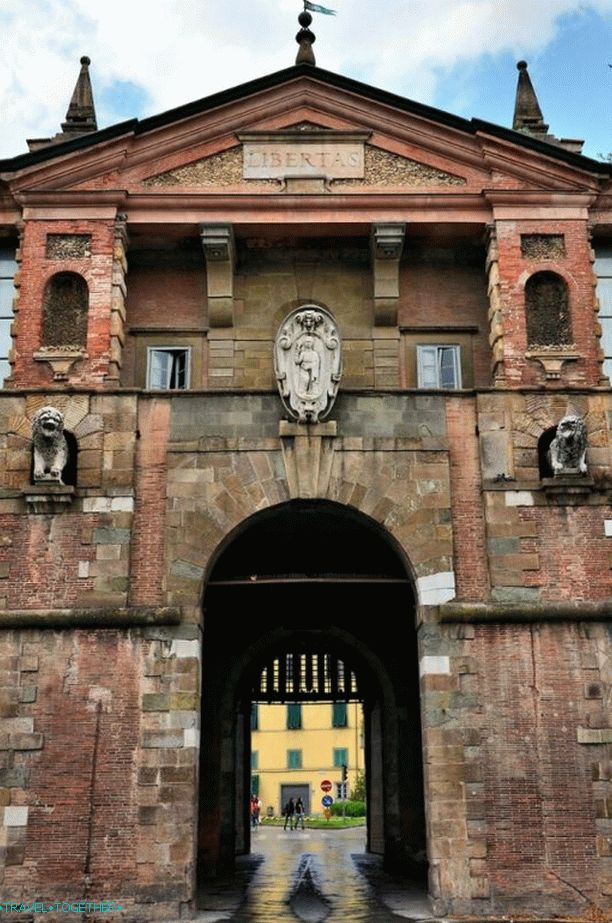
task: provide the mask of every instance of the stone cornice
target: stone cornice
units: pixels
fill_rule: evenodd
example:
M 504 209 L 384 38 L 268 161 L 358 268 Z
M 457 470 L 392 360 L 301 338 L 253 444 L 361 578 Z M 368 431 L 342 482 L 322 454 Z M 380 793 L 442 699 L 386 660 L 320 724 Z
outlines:
M 26 628 L 49 629 L 107 629 L 159 625 L 180 625 L 183 611 L 178 607 L 131 606 L 129 607 L 113 607 L 31 610 L 8 610 L 0 611 L 0 629 L 17 629 Z
M 581 601 L 567 600 L 518 603 L 480 602 L 453 600 L 431 610 L 431 616 L 423 621 L 437 621 L 445 623 L 527 623 L 569 621 L 612 621 L 612 598 L 595 601 Z

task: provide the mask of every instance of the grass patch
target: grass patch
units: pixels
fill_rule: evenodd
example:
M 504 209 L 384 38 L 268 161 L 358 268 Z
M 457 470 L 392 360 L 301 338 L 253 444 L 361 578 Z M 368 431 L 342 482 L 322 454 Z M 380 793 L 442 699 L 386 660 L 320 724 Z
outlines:
M 310 829 L 332 829 L 365 826 L 366 822 L 365 817 L 358 817 L 354 818 L 348 817 L 345 818 L 332 816 L 328 821 L 323 817 L 313 817 L 304 817 L 304 827 Z M 266 817 L 261 819 L 261 825 L 266 826 L 283 827 L 284 823 L 284 818 L 268 818 Z

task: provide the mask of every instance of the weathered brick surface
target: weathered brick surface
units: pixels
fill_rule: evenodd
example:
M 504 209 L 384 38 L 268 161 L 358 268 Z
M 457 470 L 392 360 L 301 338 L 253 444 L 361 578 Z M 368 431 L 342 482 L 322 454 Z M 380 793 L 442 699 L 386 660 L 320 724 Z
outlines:
M 199 643 L 193 632 L 145 632 L 59 632 L 29 631 L 5 633 L 0 641 L 0 688 L 14 690 L 4 701 L 3 727 L 9 732 L 0 779 L 3 805 L 24 806 L 24 825 L 8 827 L 11 848 L 7 856 L 2 892 L 10 899 L 100 899 L 100 895 L 119 897 L 132 919 L 150 919 L 150 902 L 156 902 L 156 914 L 176 915 L 176 901 L 189 895 L 193 863 L 196 751 L 199 718 L 197 712 Z M 36 701 L 19 704 L 19 691 L 36 681 Z M 5 651 L 23 652 L 21 657 L 5 657 Z
M 596 337 L 596 320 L 591 248 L 586 221 L 572 220 L 555 221 L 497 220 L 496 225 L 497 253 L 497 268 L 493 271 L 494 295 L 491 304 L 494 314 L 493 326 L 500 324 L 500 332 L 491 332 L 495 342 L 501 332 L 503 339 L 502 352 L 495 356 L 497 363 L 496 378 L 510 384 L 543 384 L 545 380 L 544 369 L 538 361 L 525 359 L 527 340 L 525 312 L 525 283 L 532 274 L 540 270 L 556 272 L 568 285 L 573 340 L 579 360 L 566 362 L 562 370 L 560 383 L 566 386 L 580 384 L 597 385 L 601 379 L 599 346 Z M 521 235 L 534 233 L 564 235 L 565 253 L 560 252 L 556 259 L 535 260 L 523 255 L 521 248 Z
M 70 372 L 70 380 L 73 385 L 86 382 L 90 385 L 102 385 L 109 371 L 114 235 L 114 220 L 80 220 L 28 221 L 25 226 L 20 248 L 21 270 L 18 281 L 19 287 L 16 318 L 14 326 L 15 334 L 13 357 L 12 386 L 18 387 L 38 385 L 44 387 L 52 381 L 52 372 L 47 363 L 34 361 L 33 354 L 41 347 L 43 296 L 45 286 L 50 277 L 60 271 L 74 272 L 83 276 L 89 288 L 89 305 L 87 347 L 88 358 L 77 362 Z M 91 255 L 61 260 L 46 257 L 47 233 L 91 234 Z
M 466 440 L 466 434 L 476 432 L 477 418 L 474 404 L 470 401 L 449 399 L 446 404 L 451 484 L 451 510 L 455 548 L 455 565 L 458 595 L 467 599 L 477 599 L 488 595 L 489 587 L 485 553 L 486 537 L 485 520 L 480 494 L 482 481 L 476 439 Z
M 451 912 L 499 915 L 510 905 L 518 915 L 546 905 L 549 913 L 603 920 L 612 907 L 606 882 L 609 871 L 604 841 L 610 822 L 606 816 L 609 746 L 579 744 L 579 728 L 608 723 L 602 698 L 588 698 L 588 689 L 596 692 L 609 682 L 609 639 L 604 625 L 593 625 L 583 629 L 570 625 L 492 626 L 422 627 L 420 634 L 421 654 L 448 658 L 448 674 L 424 675 L 421 682 L 429 833 L 431 837 L 431 884 L 434 895 L 454 895 L 447 906 Z

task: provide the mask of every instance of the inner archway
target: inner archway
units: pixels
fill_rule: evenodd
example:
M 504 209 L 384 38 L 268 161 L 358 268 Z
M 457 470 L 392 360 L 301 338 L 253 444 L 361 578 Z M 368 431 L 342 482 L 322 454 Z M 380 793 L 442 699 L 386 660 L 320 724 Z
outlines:
M 358 701 L 363 702 L 368 813 L 367 849 L 383 856 L 386 867 L 413 876 L 425 874 L 425 830 L 414 588 L 406 561 L 392 537 L 374 521 L 354 509 L 326 501 L 291 501 L 256 514 L 230 536 L 212 564 L 204 597 L 202 713 L 198 851 L 198 881 L 231 870 L 236 854 L 249 851 L 250 718 L 252 701 L 280 703 Z

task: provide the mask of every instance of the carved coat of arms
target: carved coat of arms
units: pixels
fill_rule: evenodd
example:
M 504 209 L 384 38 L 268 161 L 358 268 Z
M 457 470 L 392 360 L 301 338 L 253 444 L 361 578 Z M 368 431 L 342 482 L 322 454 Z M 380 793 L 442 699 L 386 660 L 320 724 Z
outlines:
M 336 396 L 341 375 L 341 342 L 334 319 L 325 309 L 314 306 L 305 306 L 290 313 L 281 325 L 275 341 L 275 371 L 283 404 L 292 418 L 304 423 L 315 423 L 327 416 L 331 410 Z

